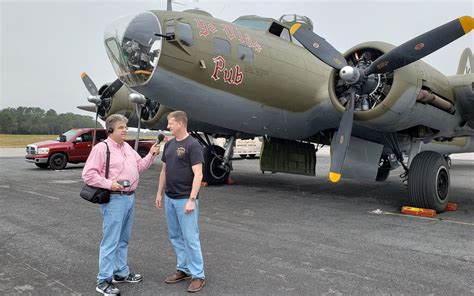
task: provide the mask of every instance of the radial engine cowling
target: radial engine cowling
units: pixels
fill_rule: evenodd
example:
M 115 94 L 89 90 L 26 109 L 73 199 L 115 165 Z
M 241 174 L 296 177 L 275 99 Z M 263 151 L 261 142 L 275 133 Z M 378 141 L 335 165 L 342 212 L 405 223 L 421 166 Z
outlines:
M 370 75 L 358 92 L 355 99 L 355 105 L 354 120 L 361 125 L 387 132 L 395 132 L 419 125 L 423 125 L 438 130 L 446 129 L 446 119 L 454 125 L 453 110 L 443 110 L 438 106 L 453 106 L 455 98 L 449 81 L 443 74 L 422 61 L 418 61 L 388 73 Z M 366 68 L 376 59 L 383 54 L 394 48 L 394 46 L 384 42 L 367 42 L 356 46 L 348 50 L 344 55 L 350 66 L 362 69 Z M 342 113 L 347 102 L 347 93 L 349 86 L 338 75 L 346 75 L 346 78 L 355 73 L 344 73 L 333 70 L 329 79 L 329 96 L 334 107 Z M 426 114 L 427 110 L 440 119 L 435 121 Z M 427 93 L 431 94 L 431 101 L 427 102 L 426 96 L 421 95 Z M 435 99 L 444 104 L 433 104 Z
M 129 117 L 136 112 L 136 105 L 130 102 L 129 101 L 129 97 L 130 91 L 125 84 L 111 97 L 103 99 L 99 107 L 99 115 L 102 120 L 104 120 L 112 114 L 118 113 Z M 105 83 L 99 90 L 99 95 L 101 95 L 104 90 L 110 85 Z
M 131 92 L 128 87 L 124 84 L 112 97 L 103 99 L 99 108 L 99 115 L 102 120 L 104 120 L 112 114 L 121 114 L 125 116 L 129 119 L 129 126 L 137 126 L 138 121 L 136 104 L 130 101 L 129 96 Z M 172 110 L 160 104 L 156 100 L 146 99 L 146 104 L 141 109 L 141 124 L 148 128 L 155 128 L 162 120 L 164 115 L 174 110 Z M 108 84 L 104 84 L 99 90 L 100 95 L 108 86 Z

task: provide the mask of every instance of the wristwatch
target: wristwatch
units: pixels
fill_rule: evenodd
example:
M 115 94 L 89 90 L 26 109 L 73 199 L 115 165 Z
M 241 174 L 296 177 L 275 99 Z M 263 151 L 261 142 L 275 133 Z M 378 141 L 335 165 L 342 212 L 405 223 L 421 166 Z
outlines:
M 189 199 L 194 202 L 195 200 L 196 202 L 196 197 L 190 197 Z

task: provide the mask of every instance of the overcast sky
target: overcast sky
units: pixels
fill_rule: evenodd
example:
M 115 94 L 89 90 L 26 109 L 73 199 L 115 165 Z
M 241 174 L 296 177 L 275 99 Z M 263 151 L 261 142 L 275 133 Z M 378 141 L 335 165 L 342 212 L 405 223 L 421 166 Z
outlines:
M 115 80 L 115 76 L 104 49 L 103 42 L 103 33 L 107 24 L 121 16 L 151 9 L 166 9 L 166 1 L 65 1 L 8 1 L 0 0 L 0 17 L 1 37 L 0 108 L 24 106 L 40 107 L 46 110 L 51 108 L 61 113 L 70 112 L 92 115 L 78 109 L 74 106 L 87 104 L 87 92 L 80 79 L 80 73 L 85 70 L 99 86 L 105 82 Z M 178 0 L 186 6 L 174 4 L 174 10 L 183 10 L 198 7 L 209 12 L 215 17 L 231 21 L 242 15 L 254 14 L 262 16 L 278 18 L 283 14 L 295 13 L 308 16 L 313 20 L 315 32 L 322 36 L 341 52 L 361 42 L 377 40 L 398 45 L 418 35 L 463 15 L 474 15 L 474 1 L 370 1 L 308 1 L 304 2 L 286 1 L 201 1 Z M 423 59 L 446 75 L 455 74 L 462 50 L 466 47 L 474 48 L 474 33 L 472 32 Z

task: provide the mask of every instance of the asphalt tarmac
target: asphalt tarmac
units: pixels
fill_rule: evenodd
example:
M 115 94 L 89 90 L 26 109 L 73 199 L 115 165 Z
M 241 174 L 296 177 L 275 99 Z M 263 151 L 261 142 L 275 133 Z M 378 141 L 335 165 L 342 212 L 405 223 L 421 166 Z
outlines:
M 329 184 L 326 177 L 329 160 L 324 154 L 318 161 L 316 177 L 261 173 L 258 168 L 258 159 L 235 161 L 232 176 L 236 184 L 202 188 L 200 204 L 200 229 L 207 284 L 199 295 L 443 295 L 474 295 L 474 161 L 453 159 L 451 186 L 452 201 L 458 203 L 458 211 L 439 214 L 436 220 L 400 215 L 400 209 L 406 202 L 407 191 L 397 174 L 392 174 L 386 182 L 378 183 L 344 180 L 338 185 Z M 80 199 L 82 165 L 71 165 L 62 171 L 42 170 L 18 157 L 3 157 L 0 161 L 0 295 L 99 295 L 95 290 L 102 217 L 97 206 Z M 187 282 L 170 285 L 164 283 L 164 278 L 175 272 L 175 256 L 167 236 L 163 210 L 158 210 L 153 206 L 161 163 L 157 161 L 142 175 L 137 194 L 133 236 L 129 249 L 129 263 L 132 270 L 145 276 L 143 282 L 136 284 L 119 284 L 123 295 L 186 295 Z

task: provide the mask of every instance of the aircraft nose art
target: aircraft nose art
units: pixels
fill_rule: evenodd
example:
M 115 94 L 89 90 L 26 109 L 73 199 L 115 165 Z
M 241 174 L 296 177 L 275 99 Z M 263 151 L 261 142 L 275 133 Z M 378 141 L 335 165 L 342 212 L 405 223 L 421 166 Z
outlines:
M 162 32 L 159 20 L 156 15 L 151 12 L 143 12 L 143 13 L 127 16 L 121 18 L 116 20 L 107 27 L 104 34 L 104 42 L 108 56 L 119 79 L 131 87 L 140 86 L 146 84 L 153 74 L 159 60 L 162 46 Z

